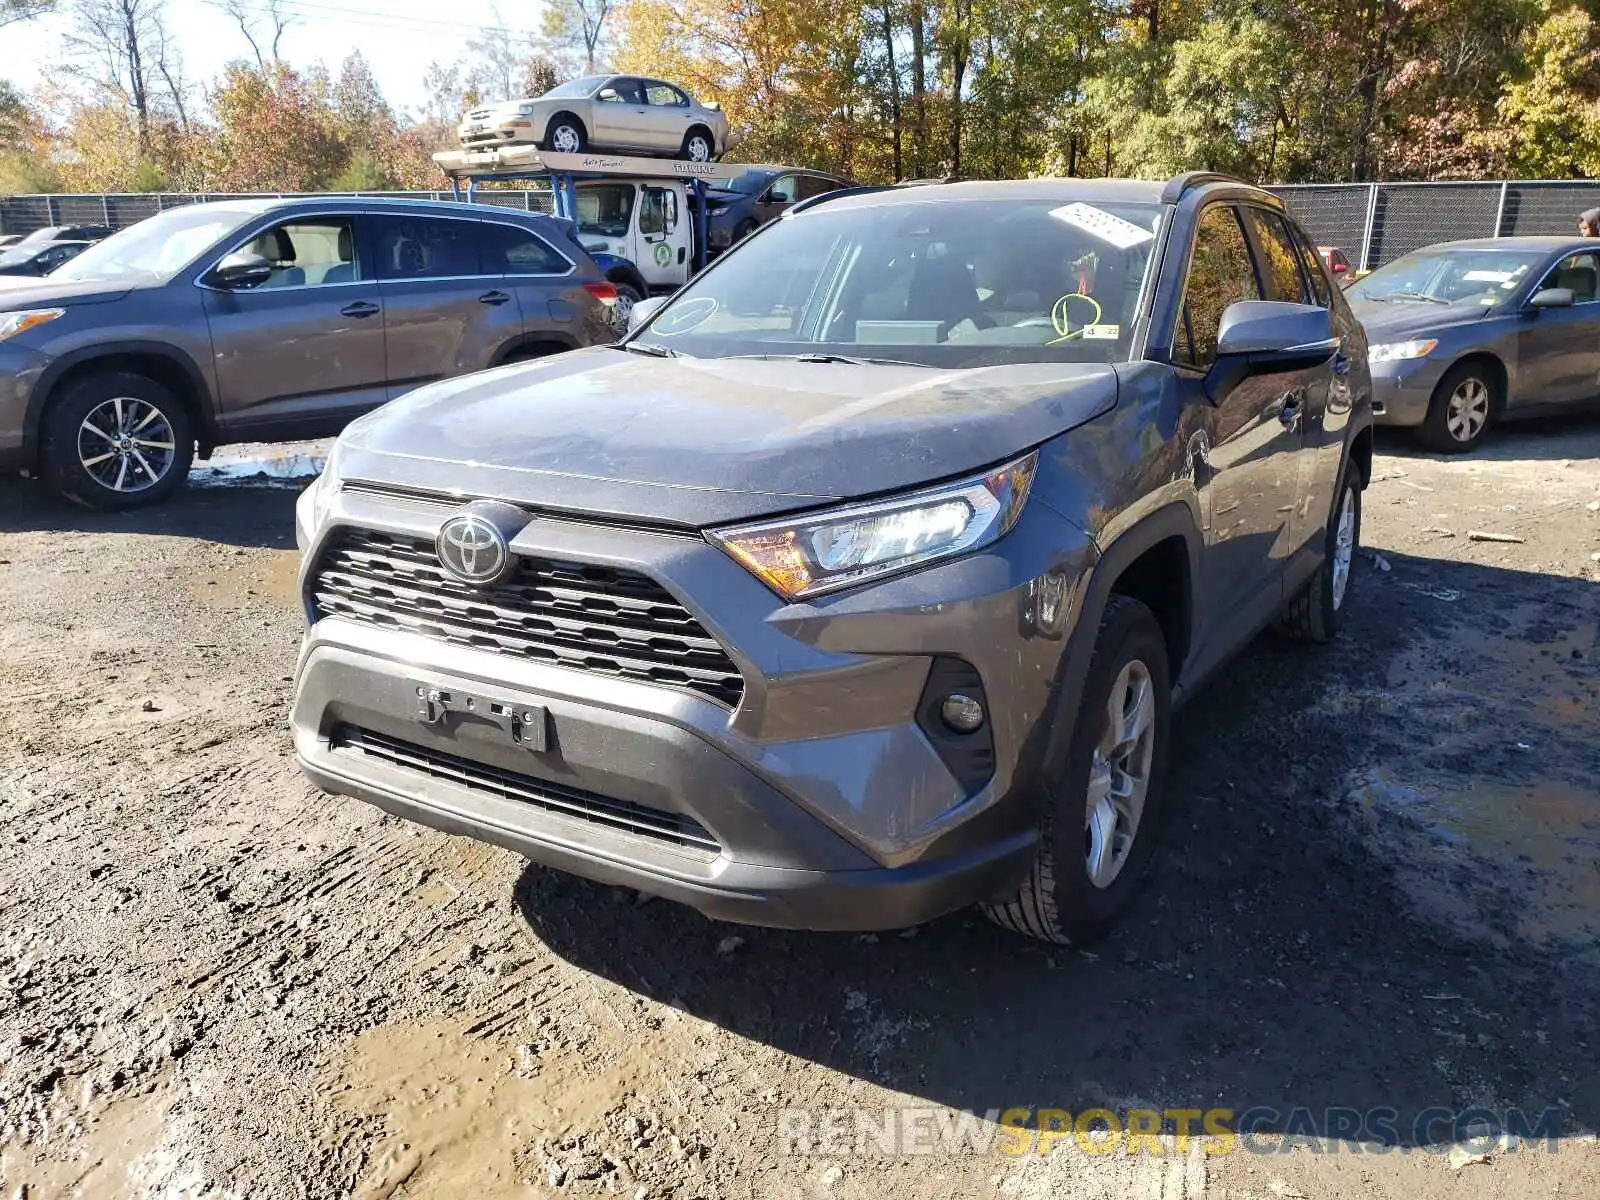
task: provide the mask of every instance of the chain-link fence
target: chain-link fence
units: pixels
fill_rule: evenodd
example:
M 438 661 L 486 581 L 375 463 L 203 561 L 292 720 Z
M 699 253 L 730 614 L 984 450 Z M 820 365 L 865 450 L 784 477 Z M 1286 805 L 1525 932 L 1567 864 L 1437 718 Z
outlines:
M 1273 187 L 1319 245 L 1339 247 L 1357 268 L 1378 266 L 1424 245 L 1461 238 L 1575 233 L 1578 212 L 1600 205 L 1600 180 L 1285 185 Z M 36 195 L 0 197 L 0 233 L 25 233 L 54 224 L 104 224 L 118 229 L 170 207 L 202 201 L 236 199 L 233 195 L 155 193 L 127 195 Z M 476 191 L 477 201 L 535 211 L 550 211 L 549 191 L 486 189 Z M 450 192 L 363 193 L 426 199 L 450 199 Z

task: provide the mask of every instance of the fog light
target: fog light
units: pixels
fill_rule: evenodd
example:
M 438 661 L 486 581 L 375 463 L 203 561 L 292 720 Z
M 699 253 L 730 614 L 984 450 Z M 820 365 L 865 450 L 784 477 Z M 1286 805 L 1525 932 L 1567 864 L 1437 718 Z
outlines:
M 958 733 L 972 733 L 981 727 L 985 717 L 983 705 L 975 699 L 961 693 L 954 693 L 944 698 L 940 707 L 940 716 L 946 726 Z

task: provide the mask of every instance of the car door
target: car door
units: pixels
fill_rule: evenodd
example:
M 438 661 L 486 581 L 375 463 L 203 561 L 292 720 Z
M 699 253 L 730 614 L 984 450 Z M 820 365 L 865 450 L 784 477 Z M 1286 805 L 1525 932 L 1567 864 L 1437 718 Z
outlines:
M 637 220 L 642 253 L 634 260 L 645 280 L 653 288 L 672 288 L 682 284 L 688 276 L 689 224 L 679 207 L 677 191 L 672 187 L 644 185 L 640 189 Z
M 1280 419 L 1286 411 L 1298 428 L 1299 440 L 1293 446 L 1295 482 L 1289 537 L 1289 553 L 1294 553 L 1325 529 L 1338 462 L 1325 462 L 1323 451 L 1339 452 L 1342 447 L 1342 421 L 1336 422 L 1339 428 L 1328 437 L 1327 417 L 1348 412 L 1348 354 L 1342 353 L 1311 367 L 1274 374 L 1282 383 Z M 1297 241 L 1282 213 L 1257 205 L 1241 206 L 1265 299 L 1330 309 L 1331 297 L 1313 287 Z M 1317 279 L 1326 288 L 1325 276 Z M 1330 331 L 1335 324 L 1330 314 Z
M 593 108 L 597 126 L 591 130 L 591 142 L 608 148 L 636 150 L 650 148 L 650 136 L 648 128 L 649 112 L 640 80 L 628 77 L 617 77 L 597 94 Z
M 1597 279 L 1600 275 L 1600 256 L 1592 251 L 1579 251 L 1561 258 L 1527 294 L 1527 298 L 1546 288 L 1568 288 L 1575 294 L 1572 307 L 1532 308 L 1524 305 L 1517 314 L 1517 383 L 1510 405 L 1561 404 L 1590 400 L 1600 393 L 1600 300 L 1597 296 Z
M 642 84 L 646 100 L 646 116 L 650 148 L 660 152 L 676 152 L 681 149 L 686 134 L 693 120 L 693 111 L 686 96 L 676 88 L 660 81 L 647 80 Z
M 1205 407 L 1202 428 L 1195 443 L 1196 479 L 1205 525 L 1206 549 L 1202 571 L 1203 611 L 1217 615 L 1208 637 L 1207 658 L 1224 656 L 1279 608 L 1283 600 L 1283 571 L 1289 553 L 1302 431 L 1295 411 L 1285 412 L 1285 396 L 1299 386 L 1298 373 L 1270 372 L 1248 377 L 1211 399 L 1205 396 L 1206 375 L 1214 362 L 1222 316 L 1231 303 L 1262 298 L 1262 287 L 1236 207 L 1222 202 L 1206 208 L 1198 220 L 1174 336 L 1173 356 L 1189 400 Z
M 388 394 L 391 399 L 431 381 L 489 367 L 503 349 L 520 338 L 523 321 L 515 292 L 497 272 L 486 271 L 480 258 L 493 260 L 479 245 L 484 223 L 469 219 L 422 213 L 386 213 L 370 217 L 384 318 Z
M 350 419 L 386 400 L 383 301 L 368 259 L 361 252 L 360 217 L 345 213 L 288 218 L 258 231 L 233 249 L 249 249 L 268 259 L 275 269 L 267 282 L 249 289 L 222 289 L 201 282 L 204 308 L 210 331 L 220 422 L 229 437 L 311 437 L 337 431 Z

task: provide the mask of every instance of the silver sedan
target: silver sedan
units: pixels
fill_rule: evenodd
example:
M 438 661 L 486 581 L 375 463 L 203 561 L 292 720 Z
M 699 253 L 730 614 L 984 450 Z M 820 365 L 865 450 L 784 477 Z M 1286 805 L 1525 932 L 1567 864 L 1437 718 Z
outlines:
M 677 85 L 639 76 L 601 75 L 580 78 L 561 85 L 538 98 L 510 101 L 469 111 L 458 128 L 460 143 L 470 149 L 532 144 L 553 152 L 578 153 L 590 148 L 666 155 L 704 163 L 721 157 L 728 147 L 728 121 L 718 107 L 698 104 Z

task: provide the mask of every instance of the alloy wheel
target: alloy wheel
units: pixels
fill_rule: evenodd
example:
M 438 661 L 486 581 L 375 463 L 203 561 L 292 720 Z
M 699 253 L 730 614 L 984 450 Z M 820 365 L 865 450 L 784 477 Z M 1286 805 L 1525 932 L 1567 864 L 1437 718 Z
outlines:
M 1474 376 L 1469 376 L 1461 381 L 1449 397 L 1446 413 L 1446 427 L 1451 437 L 1459 442 L 1466 443 L 1475 440 L 1489 420 L 1490 395 L 1488 387 L 1482 380 Z
M 690 161 L 699 162 L 708 162 L 711 157 L 711 146 L 708 140 L 702 136 L 696 135 L 689 139 L 687 150 L 687 156 Z
M 1148 667 L 1136 658 L 1125 664 L 1111 687 L 1106 704 L 1106 727 L 1091 762 L 1085 824 L 1085 865 L 1090 882 L 1097 888 L 1110 887 L 1127 863 L 1137 835 L 1149 785 L 1155 742 L 1155 689 Z
M 142 493 L 160 482 L 168 473 L 178 452 L 172 424 L 160 409 L 146 401 L 129 397 L 116 397 L 104 401 L 91 410 L 81 423 L 77 435 L 78 460 L 87 474 L 107 489 L 122 494 Z
M 1354 489 L 1347 486 L 1343 492 L 1338 520 L 1335 531 L 1335 541 L 1332 558 L 1332 607 L 1337 610 L 1341 605 L 1347 589 L 1355 545 L 1356 527 L 1356 503 Z
M 576 129 L 569 125 L 564 124 L 557 127 L 552 133 L 551 138 L 553 149 L 560 153 L 578 153 L 581 148 L 581 140 Z

